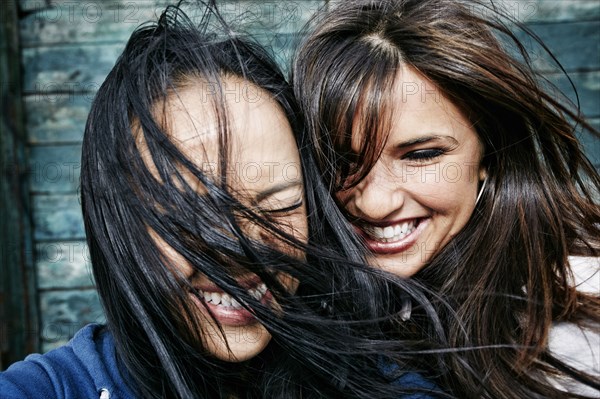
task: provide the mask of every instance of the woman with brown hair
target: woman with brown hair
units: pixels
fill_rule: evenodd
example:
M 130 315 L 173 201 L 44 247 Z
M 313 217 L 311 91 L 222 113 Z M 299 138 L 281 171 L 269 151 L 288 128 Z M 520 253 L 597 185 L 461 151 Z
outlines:
M 294 87 L 304 112 L 315 155 L 333 194 L 365 245 L 371 265 L 424 283 L 441 297 L 439 313 L 446 318 L 444 329 L 452 348 L 446 357 L 447 372 L 430 371 L 444 390 L 460 397 L 519 398 L 599 397 L 600 391 L 600 301 L 599 296 L 600 176 L 583 153 L 575 135 L 578 127 L 599 135 L 567 102 L 547 93 L 533 72 L 528 54 L 497 10 L 488 11 L 487 5 L 450 0 L 379 0 L 375 1 L 348 1 L 322 16 L 299 49 L 294 67 Z M 405 311 L 404 323 L 413 323 L 418 332 L 418 310 Z M 507 43 L 518 50 L 515 56 Z

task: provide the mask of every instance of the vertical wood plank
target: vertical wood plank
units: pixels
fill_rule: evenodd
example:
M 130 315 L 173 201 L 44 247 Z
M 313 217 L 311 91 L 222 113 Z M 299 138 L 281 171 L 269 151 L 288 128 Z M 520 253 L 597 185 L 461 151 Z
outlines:
M 26 141 L 23 120 L 20 84 L 20 76 L 17 16 L 16 4 L 14 0 L 0 2 L 0 170 L 2 174 L 0 178 L 0 273 L 0 370 L 38 348 L 37 329 L 37 308 L 35 298 L 35 286 L 32 253 L 32 244 L 27 185 L 23 173 L 26 168 L 25 149 Z

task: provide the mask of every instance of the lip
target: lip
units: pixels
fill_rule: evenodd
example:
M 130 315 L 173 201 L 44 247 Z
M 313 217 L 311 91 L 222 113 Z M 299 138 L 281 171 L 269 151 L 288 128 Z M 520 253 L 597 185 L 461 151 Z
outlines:
M 206 309 L 208 309 L 212 315 L 221 325 L 238 327 L 247 326 L 258 323 L 251 311 L 243 307 L 239 308 L 235 308 L 230 306 L 226 306 L 218 305 L 205 301 L 203 297 L 195 294 L 191 294 L 193 299 L 204 314 L 210 317 Z M 239 285 L 246 290 L 251 289 L 259 285 L 261 281 L 258 275 L 238 282 Z M 213 292 L 224 293 L 224 291 L 212 282 L 196 286 L 196 288 L 205 292 Z M 266 305 L 272 301 L 273 297 L 268 289 L 263 295 L 260 301 L 261 304 Z
M 424 219 L 416 217 L 414 218 L 406 218 L 390 221 L 378 221 L 366 219 L 355 217 L 348 220 L 356 227 L 360 227 L 358 226 L 365 224 L 374 226 L 379 227 L 385 227 L 394 225 L 399 224 L 413 220 Z
M 385 255 L 396 254 L 404 252 L 413 246 L 417 241 L 420 235 L 429 223 L 429 218 L 413 218 L 411 219 L 403 219 L 399 221 L 391 222 L 385 222 L 367 223 L 374 226 L 383 227 L 397 224 L 416 219 L 418 220 L 418 225 L 410 234 L 397 241 L 391 242 L 382 242 L 374 240 L 367 234 L 363 230 L 360 226 L 354 225 L 355 229 L 363 239 L 368 249 L 375 254 Z

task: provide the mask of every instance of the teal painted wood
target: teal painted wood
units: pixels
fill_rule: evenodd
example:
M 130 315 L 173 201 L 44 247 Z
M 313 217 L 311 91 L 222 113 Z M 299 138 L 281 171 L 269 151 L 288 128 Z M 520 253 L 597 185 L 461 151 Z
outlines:
M 73 194 L 71 195 L 33 195 L 34 221 L 34 238 L 37 242 L 42 241 L 73 240 L 81 240 L 85 239 L 82 217 L 78 195 Z
M 20 21 L 21 38 L 25 47 L 33 47 L 70 44 L 113 43 L 125 43 L 132 31 L 143 22 L 157 19 L 164 7 L 151 1 L 129 1 L 125 2 L 94 3 L 92 2 L 68 3 L 52 8 L 36 7 L 37 11 L 30 14 Z M 220 9 L 223 16 L 234 25 L 235 30 L 253 34 L 294 33 L 300 31 L 309 18 L 323 5 L 323 1 L 306 0 L 292 1 L 272 1 L 219 1 Z M 187 7 L 190 18 L 199 18 L 198 9 Z
M 39 243 L 36 246 L 36 267 L 38 287 L 41 289 L 54 289 L 93 288 L 94 284 L 91 269 L 91 265 L 87 245 L 85 241 L 59 241 Z
M 37 324 L 37 309 L 33 261 L 29 198 L 23 174 L 27 161 L 25 151 L 26 137 L 23 122 L 23 110 L 21 100 L 19 55 L 16 2 L 12 0 L 1 2 L 0 11 L 0 216 L 0 371 L 11 363 L 22 358 L 28 353 L 37 349 L 37 336 L 33 333 L 29 333 Z
M 161 7 L 155 7 L 147 2 L 134 1 L 118 4 L 112 2 L 104 4 L 96 3 L 94 8 L 91 2 L 72 3 L 53 9 L 41 9 L 26 16 L 19 23 L 20 33 L 24 47 L 40 47 L 61 44 L 72 44 L 125 43 L 133 30 L 143 22 L 155 18 Z
M 22 10 L 29 12 L 43 14 L 46 19 L 67 18 L 77 18 L 81 15 L 86 15 L 91 22 L 97 19 L 95 7 L 102 7 L 102 15 L 109 14 L 116 9 L 122 10 L 123 14 L 132 13 L 128 19 L 136 19 L 135 9 L 150 7 L 160 7 L 169 4 L 169 0 L 124 0 L 74 2 L 69 2 L 62 0 L 19 0 L 19 5 Z M 494 3 L 503 3 L 508 13 L 522 20 L 547 21 L 567 21 L 598 18 L 600 14 L 597 0 L 501 0 Z M 336 4 L 346 0 L 331 0 L 327 3 Z M 54 9 L 46 10 L 48 2 Z M 267 0 L 267 4 L 277 2 Z M 251 1 L 243 1 L 239 3 L 247 3 Z M 120 19 L 125 19 L 120 13 Z M 322 5 L 327 1 L 321 1 Z
M 591 118 L 596 118 L 600 116 L 600 71 L 592 71 L 594 72 L 570 73 L 569 75 L 575 86 L 581 105 L 581 110 L 586 117 Z M 575 92 L 569 82 L 567 77 L 563 74 L 545 74 L 546 77 L 574 102 L 576 99 Z
M 600 20 L 593 21 L 537 24 L 529 24 L 528 27 L 545 43 L 567 72 L 588 71 L 600 69 Z M 516 30 L 517 35 L 531 50 L 530 54 L 534 66 L 538 71 L 547 72 L 560 72 L 559 68 L 548 53 L 540 45 L 536 43 L 521 30 Z
M 69 93 L 54 93 L 49 92 L 33 94 L 25 97 L 26 128 L 28 133 L 28 144 L 51 143 L 76 143 L 82 141 L 85 124 L 90 108 L 94 93 L 79 94 Z
M 308 21 L 312 18 L 315 13 L 325 5 L 325 1 L 311 1 L 307 0 L 289 1 L 265 0 L 267 1 L 232 1 L 224 2 L 223 12 L 224 16 L 233 22 L 235 29 L 247 34 L 258 35 L 291 34 L 300 32 Z
M 31 146 L 29 156 L 29 171 L 28 169 L 30 192 L 33 194 L 56 193 L 76 193 L 79 187 L 79 181 L 81 165 L 81 144 L 69 145 Z
M 255 38 L 259 43 L 267 48 L 283 71 L 288 76 L 291 69 L 292 57 L 297 46 L 302 37 L 298 34 L 293 34 L 281 33 L 283 34 L 261 35 L 257 35 Z
M 26 94 L 30 94 L 34 101 L 56 101 L 74 99 L 77 93 L 93 93 L 98 89 L 113 66 L 118 56 L 123 50 L 124 44 L 105 44 L 101 45 L 74 45 L 24 49 L 23 53 L 24 73 L 24 90 Z M 263 44 L 272 49 L 279 63 L 284 67 L 288 64 L 298 39 L 294 34 L 281 33 L 283 34 L 257 35 L 256 39 Z
M 21 10 L 29 12 L 35 12 L 39 13 L 46 12 L 48 16 L 56 15 L 60 8 L 61 15 L 68 15 L 71 13 L 84 12 L 86 5 L 77 3 L 87 3 L 90 8 L 89 12 L 91 13 L 94 7 L 99 7 L 103 10 L 111 10 L 117 8 L 125 9 L 129 3 L 135 3 L 137 7 L 159 6 L 163 8 L 168 5 L 176 3 L 176 1 L 170 0 L 101 0 L 80 2 L 64 0 L 18 0 L 19 6 Z
M 578 136 L 581 141 L 583 147 L 588 157 L 597 169 L 600 170 L 600 138 L 592 135 L 588 132 L 580 132 Z M 598 131 L 600 131 L 600 118 L 595 118 L 590 121 L 593 127 Z
M 600 18 L 600 8 L 597 0 L 501 0 L 506 3 L 510 14 L 521 20 L 530 22 L 534 21 L 539 22 L 560 22 L 573 21 L 592 20 Z
M 72 289 L 74 290 L 51 291 L 40 291 L 40 300 L 41 322 L 40 326 L 41 350 L 45 352 L 58 346 L 66 344 L 80 328 L 90 323 L 101 323 L 105 322 L 105 317 L 103 313 L 97 293 L 94 289 Z
M 39 93 L 46 95 L 57 92 L 73 94 L 83 92 L 95 92 L 114 65 L 115 61 L 124 48 L 124 43 L 117 44 L 95 45 L 83 45 L 73 44 L 49 47 L 23 49 L 22 56 L 24 79 L 24 85 L 23 89 L 26 94 Z
M 600 18 L 600 9 L 598 6 L 598 0 L 494 0 L 493 2 L 496 7 L 503 9 L 506 14 L 514 19 L 527 22 L 532 21 L 554 22 L 561 21 L 586 20 Z M 476 5 L 472 5 L 477 14 L 484 16 L 490 13 L 489 8 Z M 342 4 L 347 0 L 329 0 L 329 8 L 333 7 L 338 4 Z

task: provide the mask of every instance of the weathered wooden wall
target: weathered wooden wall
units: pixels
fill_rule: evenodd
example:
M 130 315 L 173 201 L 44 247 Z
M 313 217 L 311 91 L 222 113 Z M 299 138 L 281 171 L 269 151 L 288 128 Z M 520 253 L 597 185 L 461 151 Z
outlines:
M 24 106 L 28 161 L 28 183 L 31 196 L 34 231 L 35 265 L 40 312 L 41 351 L 63 344 L 84 323 L 104 320 L 90 275 L 78 195 L 80 152 L 84 122 L 94 93 L 114 62 L 130 33 L 139 23 L 155 16 L 157 10 L 162 9 L 166 1 L 119 0 L 87 2 L 20 0 L 20 32 Z M 526 22 L 547 44 L 564 66 L 577 87 L 583 112 L 600 128 L 600 3 L 596 0 L 506 0 L 506 6 L 520 19 Z M 224 10 L 230 14 L 243 15 L 248 29 L 272 47 L 282 60 L 288 56 L 294 42 L 294 35 L 318 7 L 326 5 L 327 1 L 245 1 L 223 1 Z M 565 76 L 542 55 L 535 55 L 537 66 L 572 98 L 573 93 Z M 586 152 L 600 168 L 600 142 L 588 135 L 583 135 Z
M 520 0 L 516 1 L 506 0 L 513 13 L 524 22 L 544 41 L 568 74 L 576 88 L 581 110 L 596 129 L 600 129 L 600 0 Z M 541 48 L 537 47 L 533 52 L 536 68 L 570 98 L 573 102 L 577 103 L 577 97 L 567 77 Z M 600 169 L 600 139 L 583 132 L 580 137 L 587 155 L 598 169 Z
M 29 195 L 25 177 L 23 173 L 26 169 L 26 159 L 25 155 L 26 137 L 23 121 L 23 111 L 22 107 L 17 15 L 17 3 L 11 0 L 1 3 L 0 14 L 0 248 L 0 371 L 6 365 L 21 358 L 29 352 L 36 350 L 38 341 L 36 297 L 33 265 Z

